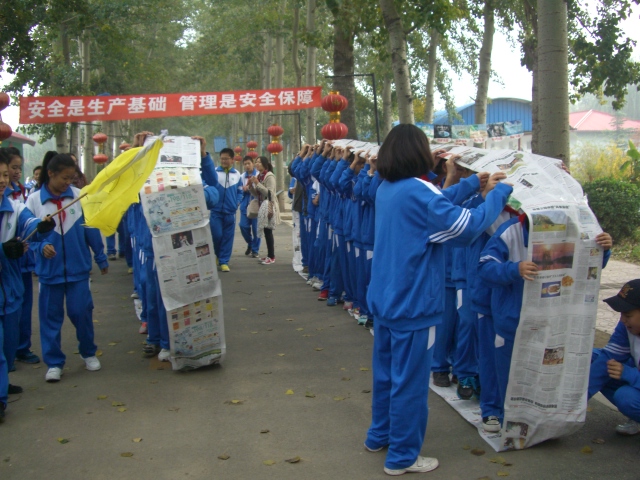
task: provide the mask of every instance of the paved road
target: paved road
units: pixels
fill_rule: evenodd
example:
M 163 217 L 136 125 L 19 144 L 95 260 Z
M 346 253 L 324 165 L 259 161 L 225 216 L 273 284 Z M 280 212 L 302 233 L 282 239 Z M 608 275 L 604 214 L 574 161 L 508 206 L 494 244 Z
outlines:
M 61 383 L 48 385 L 44 380 L 45 367 L 35 368 L 20 364 L 11 381 L 24 387 L 26 393 L 12 398 L 5 423 L 0 426 L 0 479 L 60 480 L 91 479 L 383 479 L 384 453 L 370 454 L 361 448 L 370 417 L 371 361 L 372 336 L 337 308 L 325 307 L 290 267 L 290 229 L 284 225 L 276 232 L 277 264 L 266 268 L 243 256 L 244 246 L 237 241 L 230 273 L 222 275 L 228 352 L 225 364 L 188 373 L 173 373 L 168 365 L 140 356 L 142 340 L 130 301 L 131 279 L 122 260 L 113 263 L 109 275 L 103 278 L 94 269 L 93 284 L 97 341 L 102 352 L 102 371 L 87 372 L 75 351 L 74 332 L 67 322 L 62 342 L 69 358 Z M 598 402 L 591 402 L 586 426 L 577 434 L 523 451 L 500 454 L 513 466 L 505 467 L 489 462 L 495 455 L 471 427 L 435 394 L 429 397 L 431 413 L 423 454 L 440 458 L 440 469 L 416 478 L 455 479 L 499 478 L 497 472 L 506 471 L 512 479 L 637 479 L 640 439 L 617 437 L 612 429 L 623 417 Z M 467 447 L 486 449 L 483 456 L 471 455 Z M 284 461 L 294 457 L 303 459 L 294 465 Z M 592 447 L 592 454 L 580 453 L 584 446 Z M 34 335 L 35 351 L 39 353 L 39 338 Z M 68 439 L 68 443 L 59 443 L 58 438 Z M 591 443 L 598 437 L 604 444 Z M 217 458 L 227 453 L 227 461 Z

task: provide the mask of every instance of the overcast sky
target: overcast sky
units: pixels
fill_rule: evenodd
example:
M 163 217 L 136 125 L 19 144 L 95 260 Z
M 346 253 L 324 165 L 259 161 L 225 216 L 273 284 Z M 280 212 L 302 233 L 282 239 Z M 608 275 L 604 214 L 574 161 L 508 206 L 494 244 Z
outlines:
M 520 50 L 518 45 L 512 46 L 512 42 L 501 32 L 495 33 L 492 55 L 492 66 L 496 74 L 500 77 L 502 84 L 495 81 L 491 81 L 488 94 L 490 98 L 511 97 L 531 100 L 532 77 L 530 73 L 520 65 Z M 475 80 L 469 75 L 464 75 L 460 78 L 453 78 L 452 83 L 455 101 L 458 106 L 471 102 L 475 96 Z M 640 53 L 640 7 L 636 6 L 632 17 L 623 23 L 624 29 L 629 36 L 639 43 L 635 51 Z M 19 115 L 17 106 L 11 106 L 1 112 L 3 121 L 9 124 L 15 130 L 19 123 Z M 0 76 L 0 88 L 9 81 L 7 73 L 3 72 Z M 441 101 L 437 101 L 436 110 L 441 109 L 445 106 Z M 635 58 L 640 57 L 636 52 Z

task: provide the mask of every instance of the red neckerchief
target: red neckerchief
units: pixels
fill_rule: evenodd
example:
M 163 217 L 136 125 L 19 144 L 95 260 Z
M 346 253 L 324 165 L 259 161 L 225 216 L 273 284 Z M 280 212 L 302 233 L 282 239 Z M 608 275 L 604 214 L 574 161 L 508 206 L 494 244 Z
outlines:
M 62 197 L 58 196 L 54 198 L 52 195 L 52 197 L 48 199 L 57 206 L 57 210 L 59 210 L 63 208 L 63 207 L 62 203 L 64 199 Z M 63 210 L 59 215 L 60 220 L 60 224 L 64 222 L 66 218 L 66 211 Z M 45 186 L 45 187 L 50 194 L 53 195 L 50 191 L 46 185 Z
M 520 224 L 524 225 L 524 223 L 527 218 L 527 217 L 526 213 L 524 213 L 518 216 L 518 220 Z
M 23 185 L 18 182 L 18 190 L 13 190 L 11 194 L 14 200 L 18 200 L 21 196 L 25 199 L 25 191 L 26 191 Z M 13 183 L 12 186 L 13 188 Z
M 267 173 L 268 173 L 268 170 L 264 169 L 263 172 L 258 175 L 258 180 L 261 184 L 265 178 Z

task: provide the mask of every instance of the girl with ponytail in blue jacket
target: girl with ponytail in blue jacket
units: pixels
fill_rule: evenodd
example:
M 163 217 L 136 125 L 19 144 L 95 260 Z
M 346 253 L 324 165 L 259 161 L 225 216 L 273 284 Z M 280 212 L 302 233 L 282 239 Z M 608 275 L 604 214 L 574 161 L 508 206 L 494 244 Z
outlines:
M 372 419 L 365 443 L 366 450 L 376 452 L 388 446 L 384 470 L 388 475 L 399 475 L 410 472 L 428 472 L 438 467 L 438 459 L 419 456 L 426 431 L 428 412 L 427 398 L 436 325 L 440 324 L 443 318 L 445 273 L 444 244 L 448 242 L 455 246 L 467 246 L 493 223 L 505 205 L 512 188 L 499 182 L 506 175 L 477 174 L 475 181 L 478 189 L 484 187 L 479 180 L 484 179 L 488 192 L 483 204 L 471 210 L 456 206 L 433 185 L 420 179 L 433 168 L 433 160 L 426 135 L 415 125 L 400 124 L 391 131 L 379 151 L 377 165 L 379 174 L 384 180 L 377 191 L 375 206 L 375 239 L 371 279 L 367 295 L 368 304 L 374 317 L 373 380 Z

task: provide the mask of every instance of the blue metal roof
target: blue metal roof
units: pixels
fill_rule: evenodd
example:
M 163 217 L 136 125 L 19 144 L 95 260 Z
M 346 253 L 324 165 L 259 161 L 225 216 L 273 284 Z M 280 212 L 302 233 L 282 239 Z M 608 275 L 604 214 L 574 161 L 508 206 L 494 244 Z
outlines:
M 532 131 L 532 124 L 531 101 L 523 99 L 513 98 L 496 98 L 487 104 L 487 114 L 486 123 L 495 123 L 516 120 L 522 120 L 524 131 Z M 475 103 L 469 103 L 456 108 L 457 112 L 463 119 L 450 119 L 446 110 L 441 110 L 434 113 L 434 124 L 450 124 L 455 125 L 475 123 Z

